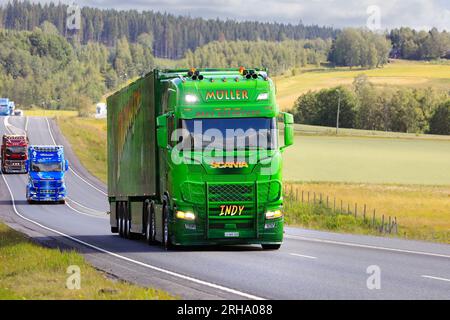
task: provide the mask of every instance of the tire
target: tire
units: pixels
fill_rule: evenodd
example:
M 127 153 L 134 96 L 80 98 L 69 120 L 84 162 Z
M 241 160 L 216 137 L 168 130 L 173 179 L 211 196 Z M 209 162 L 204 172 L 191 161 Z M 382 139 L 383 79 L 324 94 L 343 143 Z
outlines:
M 120 237 L 124 237 L 124 233 L 123 218 L 123 209 L 122 202 L 120 202 L 117 204 L 118 208 L 118 223 L 119 235 Z
M 111 227 L 111 233 L 118 233 L 118 227 Z
M 263 250 L 276 250 L 280 249 L 281 245 L 282 244 L 263 244 L 261 245 Z
M 124 238 L 129 239 L 130 237 L 130 223 L 128 210 L 128 206 L 127 202 L 124 202 L 123 207 L 123 213 L 124 211 L 123 220 L 123 224 L 124 232 L 123 230 Z
M 150 245 L 154 244 L 155 240 L 156 230 L 155 220 L 155 216 L 153 207 L 151 203 L 147 203 L 146 206 L 146 212 L 145 210 L 146 218 L 146 225 L 145 234 L 146 242 Z
M 168 205 L 164 204 L 163 209 L 163 223 L 162 228 L 163 232 L 162 239 L 162 245 L 165 250 L 168 250 L 172 248 L 171 240 L 170 239 L 169 220 L 169 215 L 168 211 L 167 206 Z
M 61 204 L 65 204 L 65 200 L 61 200 L 57 203 Z

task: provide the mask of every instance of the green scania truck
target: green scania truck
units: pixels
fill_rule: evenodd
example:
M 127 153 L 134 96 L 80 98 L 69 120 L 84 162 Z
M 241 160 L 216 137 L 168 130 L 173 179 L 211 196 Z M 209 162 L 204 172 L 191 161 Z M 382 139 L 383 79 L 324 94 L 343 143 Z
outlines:
M 284 148 L 292 144 L 294 136 L 292 114 L 280 112 L 276 102 L 274 85 L 264 69 L 241 69 L 208 69 L 154 70 L 111 96 L 107 100 L 108 163 L 108 190 L 111 231 L 125 238 L 144 236 L 149 245 L 160 241 L 165 248 L 178 245 L 260 244 L 265 249 L 278 249 L 283 241 L 282 178 L 282 167 L 281 154 Z M 279 130 L 285 134 L 279 138 Z

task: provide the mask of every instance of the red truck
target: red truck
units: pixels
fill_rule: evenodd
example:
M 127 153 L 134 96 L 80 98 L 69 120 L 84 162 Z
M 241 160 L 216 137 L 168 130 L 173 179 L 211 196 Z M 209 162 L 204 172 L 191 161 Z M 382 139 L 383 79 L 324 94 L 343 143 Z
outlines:
M 23 135 L 12 135 L 6 134 L 2 136 L 1 155 L 1 169 L 3 173 L 27 173 L 26 162 L 27 158 L 28 140 L 27 136 Z

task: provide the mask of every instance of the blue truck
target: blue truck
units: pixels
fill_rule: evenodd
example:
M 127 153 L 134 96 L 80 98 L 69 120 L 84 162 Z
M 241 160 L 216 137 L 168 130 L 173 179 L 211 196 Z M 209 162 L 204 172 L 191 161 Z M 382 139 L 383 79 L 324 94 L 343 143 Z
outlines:
M 0 98 L 0 116 L 7 116 L 11 115 L 11 101 L 7 98 Z
M 28 158 L 27 163 L 28 177 L 29 177 L 26 189 L 26 198 L 29 203 L 40 202 L 55 202 L 63 204 L 65 203 L 66 195 L 66 187 L 64 178 L 65 174 L 69 167 L 68 162 L 64 156 L 64 150 L 63 146 L 56 145 L 51 145 L 47 146 L 43 145 L 33 145 L 28 147 Z

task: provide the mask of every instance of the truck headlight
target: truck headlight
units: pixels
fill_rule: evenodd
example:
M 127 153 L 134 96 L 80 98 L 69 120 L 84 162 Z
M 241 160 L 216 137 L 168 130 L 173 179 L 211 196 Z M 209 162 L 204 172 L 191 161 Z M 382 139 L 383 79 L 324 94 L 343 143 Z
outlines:
M 188 94 L 186 94 L 185 97 L 185 101 L 188 103 L 194 103 L 198 101 L 198 99 L 196 95 Z
M 264 100 L 268 100 L 269 96 L 269 94 L 267 93 L 260 93 L 257 97 L 257 101 Z
M 191 212 L 177 211 L 176 213 L 176 217 L 179 219 L 190 220 L 195 220 L 195 214 Z
M 265 214 L 266 219 L 274 219 L 282 217 L 283 215 L 281 211 L 282 210 L 275 210 L 273 211 L 267 211 Z

